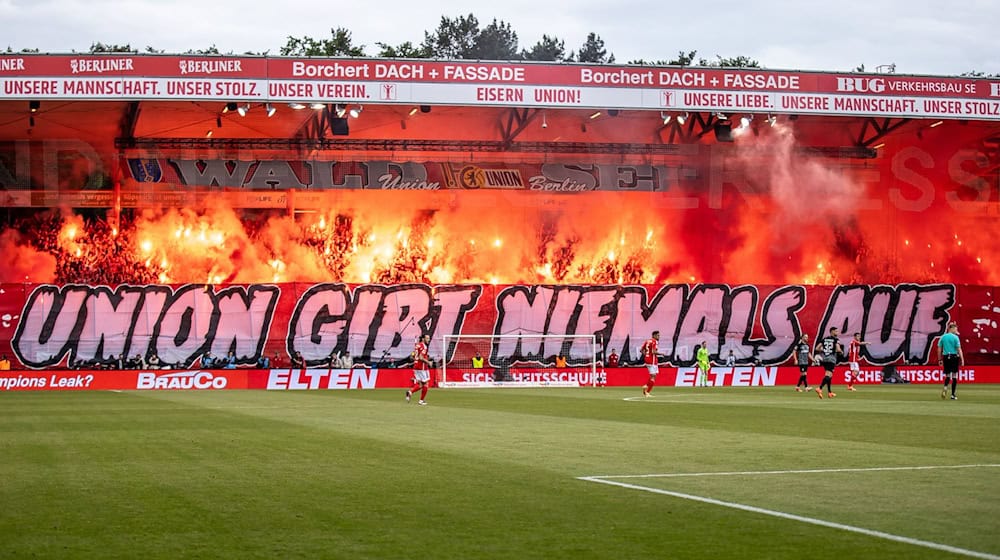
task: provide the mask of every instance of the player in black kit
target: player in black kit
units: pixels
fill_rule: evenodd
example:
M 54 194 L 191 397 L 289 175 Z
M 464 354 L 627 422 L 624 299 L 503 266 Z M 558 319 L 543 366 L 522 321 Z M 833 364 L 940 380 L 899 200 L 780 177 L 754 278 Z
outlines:
M 843 353 L 843 348 L 838 338 L 838 329 L 832 326 L 829 330 L 829 335 L 818 341 L 816 348 L 820 361 L 824 368 L 825 374 L 820 386 L 815 389 L 820 399 L 824 398 L 822 390 L 824 385 L 827 387 L 827 396 L 831 398 L 836 397 L 831 385 L 834 369 L 839 360 L 839 358 Z
M 811 390 L 807 382 L 807 374 L 808 368 L 811 364 L 814 358 L 807 334 L 803 333 L 801 336 L 800 341 L 795 348 L 796 362 L 800 370 L 800 377 L 796 386 L 796 391 L 799 392 Z

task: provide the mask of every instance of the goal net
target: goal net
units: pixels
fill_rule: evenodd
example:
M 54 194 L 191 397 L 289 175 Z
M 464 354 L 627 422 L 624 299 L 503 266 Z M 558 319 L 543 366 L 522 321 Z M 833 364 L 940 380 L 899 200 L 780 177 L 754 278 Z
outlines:
M 598 377 L 596 335 L 462 335 L 444 335 L 439 387 L 574 387 L 596 385 Z

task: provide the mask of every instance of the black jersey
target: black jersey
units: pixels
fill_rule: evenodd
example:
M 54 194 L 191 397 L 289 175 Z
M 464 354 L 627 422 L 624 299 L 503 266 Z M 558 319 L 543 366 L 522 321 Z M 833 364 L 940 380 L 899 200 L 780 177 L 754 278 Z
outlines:
M 838 360 L 838 350 L 837 350 L 839 342 L 838 338 L 834 336 L 826 336 L 820 342 L 820 360 L 824 363 L 836 363 Z
M 810 351 L 811 349 L 809 344 L 804 342 L 800 342 L 796 347 L 796 353 L 797 365 L 804 366 L 810 365 L 809 361 L 810 359 Z

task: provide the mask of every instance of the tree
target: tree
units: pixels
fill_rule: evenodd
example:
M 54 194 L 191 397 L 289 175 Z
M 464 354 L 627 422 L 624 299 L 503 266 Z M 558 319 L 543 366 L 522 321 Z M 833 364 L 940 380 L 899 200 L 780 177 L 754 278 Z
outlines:
M 183 54 L 194 55 L 218 55 L 222 54 L 214 43 L 210 47 L 203 49 L 190 49 Z
M 105 44 L 100 42 L 96 42 L 91 45 L 88 52 L 92 54 L 107 53 L 126 53 L 137 54 L 139 50 L 131 48 L 130 44 L 119 45 L 115 44 Z
M 677 58 L 668 62 L 668 65 L 689 66 L 693 64 L 695 56 L 697 52 L 695 49 L 686 53 L 683 51 L 678 51 L 678 55 Z
M 432 32 L 425 32 L 425 39 L 421 46 L 431 57 L 439 58 L 454 59 L 510 60 L 519 58 L 517 35 L 508 23 L 495 19 L 487 26 L 481 29 L 478 20 L 472 13 L 467 16 L 459 16 L 453 19 L 443 16 L 437 29 Z
M 699 59 L 699 66 L 734 68 L 760 68 L 759 62 L 746 56 L 741 56 L 726 58 L 716 54 L 716 60 L 712 61 L 703 58 Z
M 981 71 L 974 70 L 965 72 L 959 74 L 963 77 L 978 78 L 995 78 L 1000 77 L 1000 73 L 996 74 L 988 74 Z
M 525 60 L 538 61 L 572 61 L 574 56 L 571 51 L 568 56 L 565 50 L 565 41 L 553 36 L 543 35 L 541 40 L 537 43 L 529 50 L 522 50 L 521 58 Z
M 467 16 L 459 16 L 453 19 L 443 16 L 437 29 L 433 32 L 425 32 L 425 38 L 422 47 L 434 58 L 457 59 L 469 58 L 475 47 L 477 37 L 480 33 L 478 21 L 472 13 Z
M 589 33 L 585 42 L 577 52 L 577 58 L 579 62 L 598 63 L 613 63 L 615 59 L 613 54 L 608 55 L 604 42 L 599 36 L 592 32 Z
M 331 38 L 319 40 L 306 36 L 300 38 L 289 36 L 286 44 L 279 51 L 282 56 L 338 56 L 361 57 L 365 56 L 364 45 L 353 45 L 351 32 L 345 28 L 331 28 Z
M 474 46 L 470 58 L 482 60 L 514 60 L 519 58 L 517 34 L 513 30 L 510 24 L 494 18 L 492 22 L 481 31 L 475 39 Z
M 397 46 L 393 46 L 385 43 L 377 42 L 376 44 L 380 49 L 378 56 L 384 58 L 428 58 L 432 55 L 422 46 L 418 47 L 413 45 L 409 40 Z

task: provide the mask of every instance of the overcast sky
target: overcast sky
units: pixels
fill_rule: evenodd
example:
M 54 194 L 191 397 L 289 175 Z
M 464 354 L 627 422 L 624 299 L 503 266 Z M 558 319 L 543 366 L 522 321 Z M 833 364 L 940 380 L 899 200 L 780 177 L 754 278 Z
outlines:
M 659 0 L 497 1 L 492 2 L 395 0 L 332 1 L 190 0 L 0 0 L 1 39 L 14 49 L 38 48 L 45 52 L 86 51 L 93 41 L 130 45 L 141 50 L 148 45 L 174 53 L 216 45 L 223 52 L 265 51 L 276 55 L 289 36 L 328 37 L 333 26 L 351 29 L 355 44 L 366 44 L 369 55 L 377 53 L 376 43 L 422 42 L 424 31 L 436 29 L 442 15 L 452 17 L 473 13 L 483 26 L 495 17 L 511 24 L 523 49 L 529 47 L 546 34 L 566 40 L 567 49 L 577 50 L 590 31 L 599 34 L 617 61 L 671 59 L 681 50 L 696 50 L 703 57 L 747 55 L 769 68 L 845 71 L 864 63 L 867 70 L 894 63 L 898 73 L 955 75 L 974 70 L 1000 74 L 1000 0 L 843 0 L 816 2 L 805 0 L 708 0 L 681 2 Z

